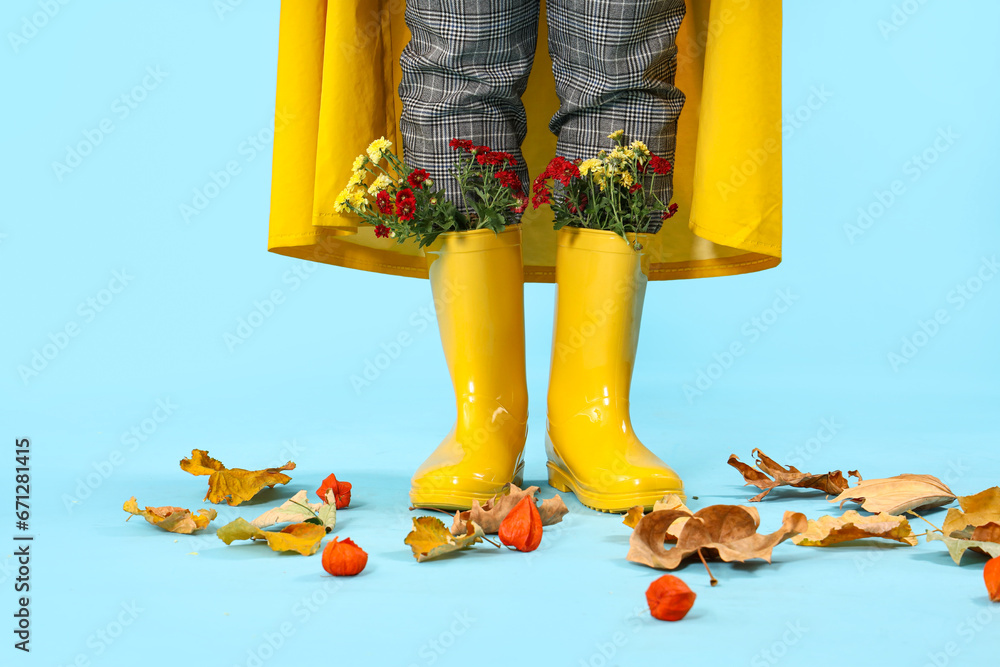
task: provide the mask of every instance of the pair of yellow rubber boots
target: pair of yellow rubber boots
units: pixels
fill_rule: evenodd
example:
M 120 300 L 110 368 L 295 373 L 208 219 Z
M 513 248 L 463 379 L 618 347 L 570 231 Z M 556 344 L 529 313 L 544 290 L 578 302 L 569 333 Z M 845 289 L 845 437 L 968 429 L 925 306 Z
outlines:
M 558 231 L 555 319 L 548 400 L 546 445 L 549 484 L 562 492 L 573 492 L 581 503 L 595 510 L 621 513 L 638 504 L 648 508 L 669 492 L 683 496 L 683 484 L 678 475 L 641 443 L 632 430 L 629 409 L 629 395 L 648 271 L 648 259 L 614 232 L 566 227 Z M 525 372 L 523 280 L 519 225 L 498 234 L 488 230 L 442 234 L 428 253 L 430 277 L 443 347 L 457 399 L 457 425 L 413 476 L 410 497 L 414 507 L 467 510 L 475 499 L 484 504 L 510 482 L 522 486 L 528 405 Z

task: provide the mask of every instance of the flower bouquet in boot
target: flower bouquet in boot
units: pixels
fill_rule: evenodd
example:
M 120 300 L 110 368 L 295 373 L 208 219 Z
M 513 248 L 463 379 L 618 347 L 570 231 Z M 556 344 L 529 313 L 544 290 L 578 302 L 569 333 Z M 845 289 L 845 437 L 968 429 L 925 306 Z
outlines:
M 658 216 L 662 221 L 671 218 L 677 212 L 677 205 L 661 201 L 656 192 L 657 179 L 668 179 L 673 167 L 670 161 L 651 152 L 642 141 L 633 141 L 626 146 L 623 131 L 619 130 L 608 136 L 616 144 L 610 152 L 602 150 L 594 158 L 571 161 L 557 155 L 534 181 L 532 203 L 535 208 L 548 203 L 554 214 L 554 228 L 558 230 L 566 226 L 611 231 L 636 244 L 639 235 L 647 233 L 651 220 Z
M 618 144 L 609 152 L 601 151 L 592 159 L 570 161 L 557 156 L 534 182 L 533 205 L 549 204 L 554 212 L 557 230 L 555 319 L 547 410 L 546 447 L 549 484 L 563 492 L 572 491 L 584 505 L 601 511 L 624 512 L 637 504 L 649 508 L 669 492 L 684 498 L 682 482 L 678 475 L 639 440 L 632 428 L 630 416 L 630 391 L 650 259 L 642 250 L 651 218 L 672 218 L 678 206 L 661 201 L 652 191 L 656 179 L 668 175 L 672 167 L 669 161 L 651 153 L 641 141 L 625 144 L 622 130 L 608 136 Z
M 527 429 L 527 395 L 525 371 L 522 256 L 518 216 L 528 203 L 519 178 L 510 167 L 517 163 L 512 155 L 456 138 L 449 145 L 456 157 L 451 172 L 459 185 L 464 211 L 435 187 L 425 170 L 407 166 L 388 150 L 390 143 L 380 138 L 356 159 L 350 183 L 336 204 L 361 216 L 364 221 L 375 226 L 375 234 L 403 241 L 412 238 L 424 249 L 443 349 L 455 393 L 457 418 L 454 426 L 411 479 L 410 499 L 413 507 L 466 510 L 476 501 L 484 503 L 503 491 L 508 483 L 523 483 L 523 450 Z
M 499 234 L 524 211 L 527 201 L 518 176 L 510 167 L 517 163 L 511 154 L 475 145 L 469 140 L 452 139 L 449 145 L 459 155 L 450 171 L 459 184 L 467 213 L 460 210 L 456 203 L 446 198 L 444 189 L 437 188 L 426 169 L 410 167 L 390 150 L 392 144 L 383 137 L 372 142 L 365 153 L 355 158 L 349 182 L 334 201 L 334 210 L 341 213 L 350 212 L 360 216 L 363 222 L 375 226 L 375 236 L 395 238 L 401 243 L 413 238 L 420 248 L 432 244 L 441 233 L 487 229 Z

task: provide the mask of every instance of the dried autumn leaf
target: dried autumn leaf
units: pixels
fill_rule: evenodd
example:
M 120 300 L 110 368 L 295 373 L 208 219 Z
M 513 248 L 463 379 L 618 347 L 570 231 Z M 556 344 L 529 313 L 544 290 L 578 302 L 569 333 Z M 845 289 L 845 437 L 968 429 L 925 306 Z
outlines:
M 336 508 L 334 491 L 328 490 L 326 503 L 307 503 L 307 491 L 301 490 L 279 507 L 264 512 L 250 523 L 259 528 L 263 528 L 276 524 L 290 522 L 306 522 L 317 523 L 332 530 L 336 524 Z
M 1000 524 L 1000 487 L 994 487 L 970 496 L 962 496 L 957 498 L 961 508 L 950 508 L 945 519 L 942 529 L 944 534 L 957 537 L 956 532 L 970 533 L 976 528 L 990 524 Z M 972 539 L 983 539 L 983 534 Z M 964 537 L 970 537 L 967 533 Z
M 292 479 L 280 471 L 295 469 L 295 464 L 290 461 L 278 468 L 270 468 L 254 471 L 237 468 L 227 468 L 219 461 L 209 456 L 207 451 L 194 449 L 190 459 L 182 459 L 179 465 L 182 469 L 194 475 L 209 475 L 209 489 L 204 499 L 214 503 L 226 502 L 231 506 L 235 506 L 254 497 L 264 487 L 272 487 L 278 484 L 285 484 Z
M 779 543 L 805 530 L 807 518 L 802 513 L 784 512 L 782 528 L 768 535 L 758 534 L 759 516 L 754 508 L 729 505 L 713 505 L 697 511 L 686 522 L 681 530 L 676 545 L 669 549 L 663 548 L 667 531 L 676 520 L 687 516 L 684 512 L 677 510 L 665 510 L 655 511 L 643 517 L 632 533 L 627 560 L 660 569 L 676 569 L 686 557 L 701 553 L 706 557 L 717 557 L 726 562 L 743 561 L 758 558 L 770 562 L 771 550 Z
M 123 510 L 133 515 L 141 515 L 150 523 L 166 531 L 181 534 L 190 534 L 194 531 L 205 528 L 217 515 L 216 509 L 200 509 L 197 514 L 193 514 L 190 510 L 179 507 L 170 506 L 152 507 L 148 506 L 139 511 L 135 495 L 123 504 Z
M 931 475 L 902 474 L 895 477 L 867 480 L 844 491 L 830 502 L 840 502 L 841 507 L 848 500 L 859 502 L 864 510 L 874 513 L 902 514 L 907 511 L 922 508 L 930 508 L 945 505 L 953 501 L 956 497 L 946 485 L 937 478 Z
M 667 494 L 662 499 L 655 502 L 653 506 L 653 511 L 666 510 L 678 510 L 684 512 L 686 516 L 678 518 L 667 531 L 667 541 L 675 541 L 678 536 L 681 529 L 689 516 L 693 513 L 676 494 Z M 634 528 L 644 515 L 644 506 L 636 506 L 629 509 L 625 516 L 623 523 L 629 527 Z
M 753 449 L 752 454 L 756 459 L 757 470 L 742 461 L 734 454 L 729 457 L 728 464 L 740 471 L 744 478 L 746 485 L 752 485 L 762 489 L 761 493 L 749 499 L 753 503 L 763 499 L 773 488 L 786 485 L 798 488 L 809 488 L 823 491 L 830 494 L 838 494 L 849 487 L 849 482 L 840 470 L 818 475 L 809 473 L 803 473 L 793 466 L 784 467 L 768 457 L 758 449 Z M 857 470 L 849 471 L 848 475 L 862 480 Z
M 844 542 L 870 538 L 882 538 L 896 541 L 915 547 L 918 542 L 907 519 L 903 517 L 882 513 L 872 516 L 863 516 L 851 509 L 839 517 L 825 515 L 817 520 L 809 520 L 806 530 L 792 538 L 794 544 L 801 546 L 825 547 Z
M 981 541 L 970 539 L 957 538 L 945 535 L 939 532 L 927 532 L 927 541 L 940 541 L 944 542 L 948 549 L 949 553 L 956 564 L 961 565 L 961 561 L 966 551 L 971 550 L 986 554 L 992 557 L 1000 556 L 1000 543 L 989 541 Z
M 470 547 L 482 541 L 484 534 L 483 530 L 475 521 L 467 521 L 464 535 L 455 536 L 447 529 L 442 521 L 435 517 L 425 516 L 413 518 L 413 529 L 403 541 L 410 546 L 417 561 L 421 562 Z
M 625 515 L 622 523 L 630 528 L 634 528 L 644 516 L 644 506 L 635 506 L 630 508 Z
M 238 518 L 218 529 L 216 535 L 228 545 L 237 540 L 257 540 L 264 539 L 273 551 L 294 551 L 306 556 L 314 554 L 319 548 L 321 542 L 326 533 L 325 527 L 312 523 L 297 523 L 288 525 L 280 531 L 263 531 L 242 518 Z
M 561 497 L 556 495 L 539 503 L 535 496 L 540 487 L 532 486 L 522 490 L 514 484 L 509 484 L 507 489 L 482 505 L 475 500 L 471 509 L 456 513 L 451 529 L 452 534 L 460 535 L 466 532 L 466 522 L 472 521 L 479 525 L 486 534 L 497 534 L 502 521 L 523 497 L 531 497 L 536 503 L 543 526 L 559 523 L 564 515 L 568 513 L 568 509 Z

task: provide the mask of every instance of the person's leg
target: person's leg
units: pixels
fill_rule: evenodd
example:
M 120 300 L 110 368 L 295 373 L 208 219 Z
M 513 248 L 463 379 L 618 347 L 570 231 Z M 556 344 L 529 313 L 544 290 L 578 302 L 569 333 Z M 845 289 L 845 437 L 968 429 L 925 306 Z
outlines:
M 510 483 L 523 484 L 523 454 L 527 425 L 523 308 L 523 273 L 519 228 L 510 228 L 498 235 L 483 229 L 442 235 L 443 247 L 432 253 L 429 271 L 443 348 L 455 391 L 457 419 L 453 429 L 417 470 L 411 480 L 410 500 L 414 508 L 467 509 L 475 502 L 486 503 Z M 525 192 L 530 184 L 520 149 L 528 128 L 521 100 L 535 53 L 540 0 L 408 0 L 405 17 L 413 37 L 401 54 L 402 77 L 399 90 L 403 107 L 400 119 L 405 161 L 412 167 L 425 169 L 461 211 L 467 211 L 457 183 L 448 172 L 456 157 L 448 142 L 456 137 L 512 154 Z
M 405 19 L 413 37 L 401 53 L 401 80 L 399 92 L 403 108 L 400 117 L 404 159 L 411 166 L 426 169 L 461 211 L 467 212 L 456 182 L 447 172 L 456 156 L 447 144 L 451 138 L 469 139 L 477 144 L 511 153 L 519 161 L 516 170 L 527 193 L 531 182 L 519 148 L 527 132 L 526 114 L 520 98 L 526 87 L 536 47 L 540 0 L 407 0 Z
M 581 503 L 594 509 L 621 513 L 638 504 L 648 508 L 666 494 L 684 495 L 682 479 L 638 439 L 631 426 L 630 392 L 649 263 L 614 232 L 566 227 L 558 232 L 555 321 L 547 407 L 546 447 L 549 484 L 562 491 L 572 491 Z M 685 97 L 673 85 L 676 57 L 675 36 L 685 12 L 684 0 L 547 0 L 549 38 L 560 108 L 549 124 L 558 137 L 557 154 L 570 159 L 594 157 L 613 145 L 606 135 L 623 128 L 629 141 L 641 140 L 655 153 L 671 159 L 674 152 L 676 125 Z M 665 202 L 669 196 L 668 184 L 656 194 Z
M 686 10 L 684 0 L 546 0 L 549 45 L 560 108 L 550 121 L 549 128 L 558 138 L 556 153 L 570 159 L 595 157 L 600 149 L 610 150 L 613 143 L 606 137 L 613 131 L 624 128 L 626 139 L 643 141 L 654 153 L 673 160 L 678 119 L 684 103 L 684 94 L 674 86 L 677 55 L 675 39 Z M 665 203 L 670 197 L 671 183 L 669 178 L 659 178 L 656 185 L 657 195 Z M 658 218 L 651 220 L 648 231 L 657 232 L 662 222 Z

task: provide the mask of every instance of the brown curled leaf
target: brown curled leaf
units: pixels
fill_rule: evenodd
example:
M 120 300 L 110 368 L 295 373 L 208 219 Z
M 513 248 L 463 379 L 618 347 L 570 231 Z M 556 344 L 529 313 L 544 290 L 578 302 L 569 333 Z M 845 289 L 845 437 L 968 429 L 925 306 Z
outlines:
M 657 510 L 642 518 L 632 533 L 627 559 L 656 569 L 676 569 L 684 559 L 701 553 L 706 558 L 715 557 L 727 562 L 760 559 L 770 562 L 772 547 L 806 529 L 807 519 L 802 513 L 784 512 L 782 527 L 768 535 L 758 534 L 759 516 L 754 508 L 730 505 L 713 505 L 697 511 L 692 517 L 679 510 Z M 677 519 L 686 519 L 675 546 L 667 550 L 663 545 L 667 532 Z
M 742 461 L 734 454 L 729 457 L 728 464 L 737 469 L 743 476 L 746 484 L 762 489 L 762 492 L 751 498 L 749 502 L 759 502 L 774 488 L 781 486 L 789 486 L 819 490 L 829 494 L 839 494 L 849 487 L 849 482 L 840 470 L 819 474 L 803 473 L 793 466 L 785 467 L 768 457 L 757 448 L 751 451 L 756 458 L 757 470 Z M 856 477 L 860 482 L 862 478 L 857 470 L 848 471 L 848 477 Z

